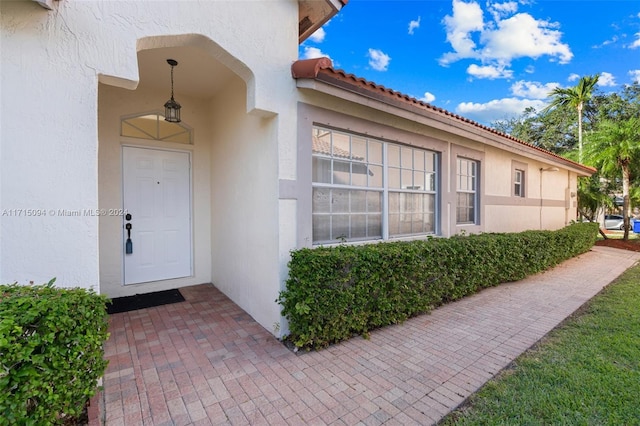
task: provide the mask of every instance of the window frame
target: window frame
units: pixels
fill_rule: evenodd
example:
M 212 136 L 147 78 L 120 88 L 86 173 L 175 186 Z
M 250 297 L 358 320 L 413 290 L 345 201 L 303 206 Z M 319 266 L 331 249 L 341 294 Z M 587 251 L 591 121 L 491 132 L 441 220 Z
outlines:
M 513 180 L 514 178 L 513 188 L 515 197 L 519 197 L 524 198 L 525 196 L 525 171 L 520 169 L 515 169 Z
M 350 137 L 350 148 L 354 138 L 366 141 L 367 155 L 364 161 L 347 159 L 342 154 L 338 161 L 347 163 L 353 175 L 353 164 L 364 164 L 367 168 L 372 165 L 382 172 L 382 186 L 368 186 L 354 185 L 351 177 L 348 183 L 335 183 L 333 164 L 336 160 L 332 141 L 328 152 L 326 152 L 326 144 L 323 145 L 325 152 L 320 152 L 312 147 L 312 176 L 311 180 L 312 188 L 312 245 L 335 244 L 341 242 L 377 241 L 408 237 L 416 237 L 436 234 L 438 229 L 439 177 L 439 168 L 440 152 L 418 146 L 388 141 L 322 125 L 313 124 L 311 137 L 316 138 L 319 132 L 328 132 Z M 381 195 L 379 215 L 380 219 L 380 236 L 372 236 L 366 223 L 367 235 L 363 237 L 352 237 L 351 218 L 349 220 L 349 234 L 345 239 L 333 234 L 333 218 L 339 215 L 353 214 L 351 210 L 347 213 L 335 213 L 331 211 L 332 200 L 328 212 L 316 210 L 315 202 L 318 189 L 325 189 L 331 198 L 334 190 L 349 191 L 350 194 L 357 191 L 379 192 Z M 390 229 L 391 215 L 405 216 L 405 220 L 412 220 L 416 216 L 421 216 L 422 229 L 418 232 L 413 232 L 413 221 L 409 233 L 394 232 Z M 398 165 L 390 165 L 389 146 L 398 147 L 399 152 L 411 150 L 412 167 L 403 167 L 402 156 Z M 329 216 L 328 240 L 317 238 L 316 229 L 316 217 Z M 390 168 L 399 170 L 399 177 L 411 172 L 411 184 L 403 185 L 402 177 L 400 179 L 400 187 L 390 187 Z M 316 160 L 329 160 L 331 165 L 327 172 L 332 176 L 323 182 L 318 181 L 319 171 Z M 382 148 L 381 163 L 370 160 L 369 143 L 380 144 Z M 411 211 L 401 208 L 405 205 L 416 203 L 417 197 L 410 197 L 414 194 L 430 196 L 430 200 L 422 199 L 422 207 Z M 398 212 L 390 212 L 390 194 L 397 194 L 404 200 Z M 416 166 L 415 153 L 421 153 L 424 161 L 422 168 Z M 422 189 L 416 183 L 416 175 L 420 184 L 420 173 L 422 173 Z M 354 158 L 353 148 L 348 154 Z M 363 214 L 375 215 L 368 211 Z M 312 144 L 316 142 L 312 138 Z
M 514 159 L 511 162 L 511 187 L 510 191 L 509 196 L 513 198 L 513 201 L 520 204 L 522 199 L 526 198 L 529 190 L 528 173 L 528 164 Z M 516 174 L 519 170 L 522 174 L 521 188 L 521 195 L 518 195 L 515 189 L 516 187 Z
M 193 128 L 183 121 L 179 123 L 170 123 L 165 121 L 164 113 L 157 111 L 152 111 L 127 115 L 120 117 L 120 136 L 135 139 L 148 140 L 186 145 L 194 145 Z
M 434 234 L 436 230 L 438 154 L 437 152 L 409 145 L 387 142 L 385 149 L 386 181 L 386 187 L 387 211 L 386 215 L 387 225 L 385 231 L 388 238 L 399 238 Z M 428 195 L 431 199 L 432 211 L 424 210 L 424 198 L 422 202 L 422 208 L 415 208 L 421 204 L 416 198 L 420 195 Z M 422 215 L 423 231 L 413 232 L 414 223 L 413 218 L 418 215 Z M 392 164 L 391 157 L 388 150 L 392 147 L 397 147 L 399 156 L 396 162 Z M 391 169 L 398 172 L 397 176 L 399 183 L 399 187 L 391 187 Z M 398 197 L 398 211 L 391 212 L 391 194 Z M 425 220 L 425 215 L 431 215 L 432 230 L 424 230 Z M 397 217 L 397 232 L 391 232 L 391 214 Z M 416 164 L 416 153 L 423 153 L 422 166 Z M 406 152 L 410 152 L 411 164 L 407 164 Z M 408 222 L 411 229 L 409 232 L 402 232 L 403 227 L 406 228 Z M 424 174 L 421 179 L 416 180 L 416 175 Z M 410 182 L 405 182 L 407 175 L 411 176 Z M 430 162 L 427 156 L 431 155 Z M 427 170 L 429 164 L 431 170 Z
M 480 161 L 460 155 L 456 157 L 455 169 L 456 199 L 456 216 L 455 214 L 456 225 L 478 225 L 479 209 L 479 185 Z M 472 217 L 461 221 L 459 215 L 461 207 L 460 204 L 460 194 L 472 194 L 472 201 L 469 206 L 465 206 L 466 209 L 472 211 Z M 461 188 L 462 179 L 468 180 L 464 186 L 471 186 L 471 188 Z M 463 174 L 461 168 L 463 162 L 467 165 L 465 168 L 467 173 Z M 469 165 L 472 165 L 472 174 L 469 174 Z M 471 185 L 469 185 L 469 179 L 471 179 Z

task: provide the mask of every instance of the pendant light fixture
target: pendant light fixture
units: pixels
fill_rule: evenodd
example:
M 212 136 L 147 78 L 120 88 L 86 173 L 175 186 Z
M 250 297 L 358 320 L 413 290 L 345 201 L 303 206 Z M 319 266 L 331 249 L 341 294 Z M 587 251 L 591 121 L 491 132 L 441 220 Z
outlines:
M 174 96 L 174 88 L 173 73 L 174 67 L 178 65 L 177 61 L 173 59 L 167 59 L 167 63 L 171 66 L 171 98 L 164 104 L 165 110 L 165 120 L 173 123 L 177 123 L 181 122 L 180 113 L 181 105 L 175 101 Z

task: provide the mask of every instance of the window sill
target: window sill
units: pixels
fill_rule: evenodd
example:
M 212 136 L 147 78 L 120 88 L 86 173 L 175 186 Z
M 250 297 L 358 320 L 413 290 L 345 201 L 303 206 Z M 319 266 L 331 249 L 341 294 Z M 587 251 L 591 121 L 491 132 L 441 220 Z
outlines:
M 441 237 L 433 232 L 429 234 L 425 234 L 406 236 L 390 237 L 386 240 L 381 239 L 375 239 L 354 241 L 331 243 L 315 243 L 311 246 L 314 248 L 321 247 L 335 247 L 343 245 L 351 246 L 352 245 L 359 245 L 374 244 L 388 242 L 408 241 L 421 240 L 425 240 L 431 237 Z

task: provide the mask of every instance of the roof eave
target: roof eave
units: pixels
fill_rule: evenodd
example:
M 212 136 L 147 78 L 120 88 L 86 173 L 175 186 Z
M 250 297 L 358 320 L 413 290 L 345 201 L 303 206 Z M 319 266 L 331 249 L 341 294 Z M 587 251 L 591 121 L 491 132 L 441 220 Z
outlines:
M 334 16 L 347 4 L 348 0 L 298 0 L 299 20 L 299 44 L 303 42 L 330 19 Z
M 308 89 L 369 107 L 413 121 L 478 142 L 539 160 L 548 163 L 561 166 L 574 172 L 579 176 L 587 177 L 595 173 L 596 169 L 574 162 L 551 152 L 537 147 L 440 108 L 435 107 L 410 97 L 356 77 L 343 74 L 332 69 L 330 60 L 324 57 L 316 60 L 298 61 L 292 66 L 292 74 L 297 80 L 297 88 Z

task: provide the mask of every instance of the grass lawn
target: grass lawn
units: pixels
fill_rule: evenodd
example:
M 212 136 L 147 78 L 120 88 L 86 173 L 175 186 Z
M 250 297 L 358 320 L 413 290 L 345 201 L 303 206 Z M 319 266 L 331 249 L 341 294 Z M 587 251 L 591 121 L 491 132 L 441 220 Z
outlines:
M 623 237 L 624 232 L 623 231 L 611 230 L 605 230 L 605 232 L 607 236 L 607 238 L 614 239 L 622 239 Z M 640 238 L 639 239 L 640 234 L 635 233 L 631 231 L 629 233 L 629 240 L 639 240 Z M 599 233 L 597 237 L 598 240 L 602 240 L 603 238 Z
M 640 265 L 630 269 L 558 328 L 550 333 L 540 344 L 517 359 L 512 366 L 473 395 L 465 406 L 446 417 L 441 424 L 450 425 L 549 425 L 553 424 L 576 425 L 640 425 Z

